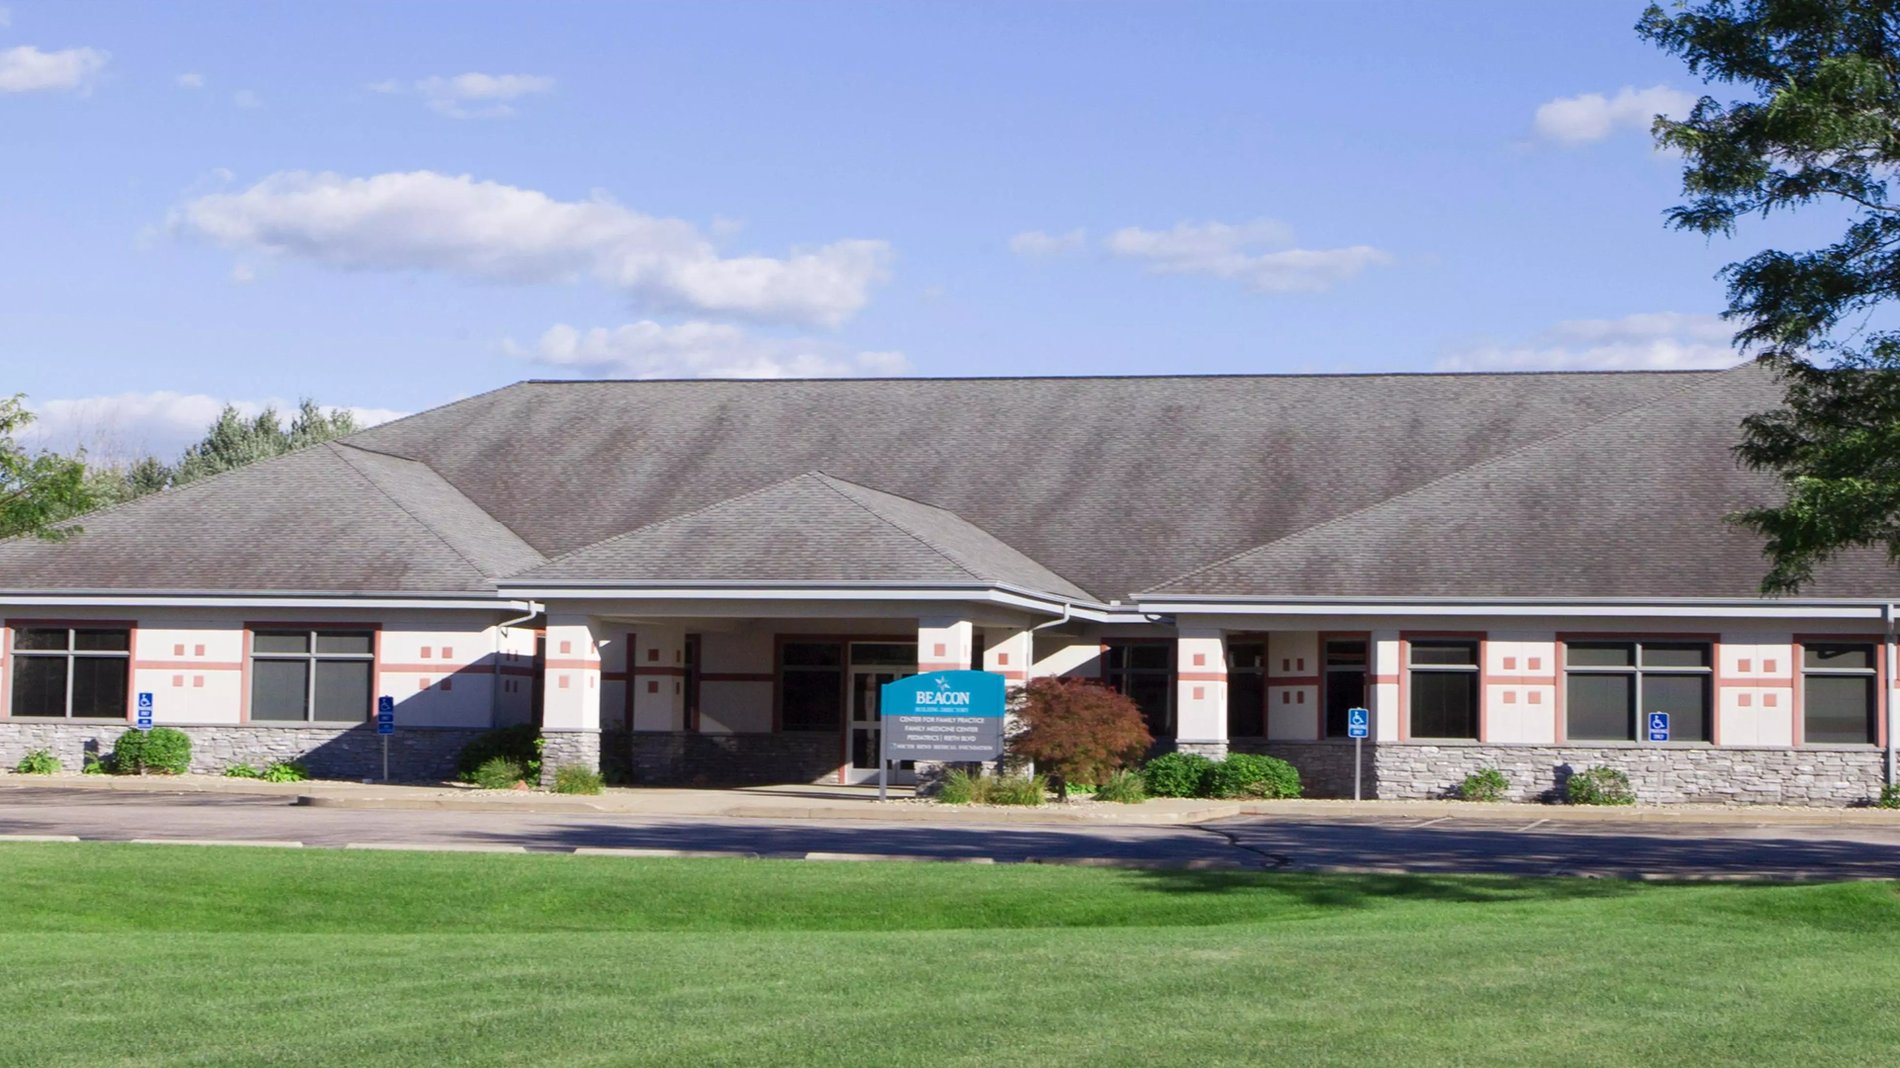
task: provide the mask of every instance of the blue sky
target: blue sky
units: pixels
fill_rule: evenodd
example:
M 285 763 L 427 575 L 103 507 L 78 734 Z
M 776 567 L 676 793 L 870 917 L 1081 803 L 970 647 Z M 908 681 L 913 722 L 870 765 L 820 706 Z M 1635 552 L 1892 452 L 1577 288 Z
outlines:
M 1781 221 L 1714 243 L 1664 229 L 1678 166 L 1648 146 L 1646 115 L 1683 106 L 1703 87 L 1631 32 L 1637 3 L 373 4 L 80 4 L 0 0 L 0 367 L 43 417 L 43 440 L 111 453 L 174 449 L 226 399 L 249 406 L 305 396 L 378 414 L 414 411 L 526 377 L 817 374 L 943 375 L 1460 370 L 1727 365 L 1719 266 L 1763 244 L 1813 236 Z

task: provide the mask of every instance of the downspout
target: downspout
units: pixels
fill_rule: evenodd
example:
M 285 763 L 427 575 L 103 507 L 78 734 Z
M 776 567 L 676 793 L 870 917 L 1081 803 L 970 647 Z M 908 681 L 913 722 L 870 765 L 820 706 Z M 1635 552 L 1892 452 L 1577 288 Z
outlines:
M 501 691 L 501 645 L 503 632 L 512 626 L 532 620 L 545 613 L 545 605 L 529 599 L 526 603 L 526 614 L 501 622 L 495 626 L 491 662 L 490 713 L 490 726 L 495 726 L 499 707 L 499 699 Z
M 1885 690 L 1883 695 L 1887 709 L 1886 782 L 1889 786 L 1896 784 L 1896 727 L 1900 725 L 1900 713 L 1893 698 L 1896 662 L 1896 629 L 1895 606 L 1892 602 L 1882 605 L 1882 614 L 1885 627 L 1885 639 L 1883 648 L 1886 670 L 1881 682 Z

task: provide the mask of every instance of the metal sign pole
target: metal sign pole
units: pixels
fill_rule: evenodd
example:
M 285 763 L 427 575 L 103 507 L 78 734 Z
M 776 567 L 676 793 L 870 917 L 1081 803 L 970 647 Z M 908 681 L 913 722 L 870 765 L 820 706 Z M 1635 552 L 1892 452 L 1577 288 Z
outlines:
M 389 737 L 386 733 L 381 736 L 382 746 L 382 781 L 386 784 L 388 780 L 388 759 Z
M 1355 751 L 1354 800 L 1361 801 L 1361 782 L 1363 738 L 1354 737 Z
M 884 726 L 882 714 L 882 700 L 880 695 L 878 714 L 879 734 L 879 774 L 878 781 L 879 789 L 878 798 L 881 802 L 887 799 L 887 777 L 889 760 L 886 755 L 888 738 Z

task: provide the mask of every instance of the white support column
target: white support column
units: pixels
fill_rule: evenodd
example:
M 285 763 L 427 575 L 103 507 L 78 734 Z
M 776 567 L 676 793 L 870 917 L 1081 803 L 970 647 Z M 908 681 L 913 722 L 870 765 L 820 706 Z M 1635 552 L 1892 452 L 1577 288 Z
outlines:
M 548 618 L 546 656 L 544 666 L 542 785 L 551 786 L 557 767 L 568 764 L 581 764 L 598 771 L 600 764 L 600 735 L 601 677 L 598 629 L 591 617 L 551 613 Z
M 1380 742 L 1398 742 L 1401 735 L 1401 720 L 1405 713 L 1400 700 L 1400 679 L 1404 669 L 1400 648 L 1399 633 L 1396 629 L 1373 630 L 1370 635 L 1367 696 L 1373 720 L 1373 740 Z
M 633 728 L 637 731 L 684 731 L 685 632 L 683 627 L 641 624 L 634 631 L 633 647 L 629 651 L 628 674 L 633 712 Z
M 973 644 L 974 626 L 970 621 L 951 617 L 927 617 L 918 621 L 918 673 L 953 670 L 970 670 L 973 665 Z
M 1176 750 L 1223 759 L 1228 749 L 1226 645 L 1225 633 L 1221 629 L 1185 626 L 1179 627 L 1177 640 Z
M 1027 629 L 985 627 L 984 633 L 985 647 L 982 651 L 982 670 L 1003 675 L 1009 688 L 1014 689 L 1026 684 L 1033 659 L 1033 633 Z

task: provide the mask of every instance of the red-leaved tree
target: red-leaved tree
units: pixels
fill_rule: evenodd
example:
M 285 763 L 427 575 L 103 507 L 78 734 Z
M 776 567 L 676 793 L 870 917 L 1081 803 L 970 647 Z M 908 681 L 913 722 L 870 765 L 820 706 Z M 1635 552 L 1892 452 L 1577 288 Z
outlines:
M 1011 742 L 1016 754 L 1034 761 L 1039 770 L 1049 774 L 1060 796 L 1066 797 L 1067 783 L 1099 784 L 1120 767 L 1142 760 L 1153 741 L 1137 705 L 1129 698 L 1092 680 L 1045 677 L 1032 680 L 1012 700 L 1012 709 L 1024 726 Z

